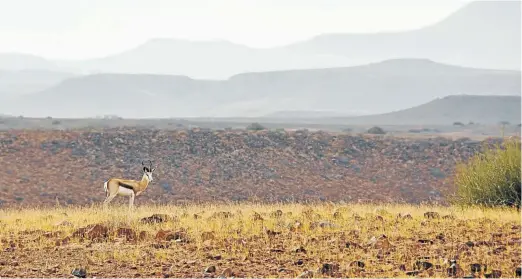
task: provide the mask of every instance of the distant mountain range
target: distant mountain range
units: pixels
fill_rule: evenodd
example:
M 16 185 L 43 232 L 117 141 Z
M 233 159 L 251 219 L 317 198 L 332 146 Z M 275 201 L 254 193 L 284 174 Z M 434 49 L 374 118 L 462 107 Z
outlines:
M 448 112 L 447 118 L 423 118 L 417 110 L 389 114 L 385 113 L 407 109 L 450 95 L 521 95 L 520 56 L 521 48 L 520 1 L 475 1 L 465 6 L 436 24 L 412 31 L 365 34 L 323 34 L 308 40 L 277 48 L 257 49 L 224 41 L 198 42 L 170 39 L 153 39 L 137 47 L 116 55 L 83 61 L 52 61 L 32 55 L 16 54 L 0 54 L 0 113 L 11 115 L 66 117 L 93 117 L 101 115 L 115 115 L 128 118 L 201 117 L 262 117 L 274 119 L 325 119 L 345 121 L 348 116 L 378 114 L 374 116 L 349 117 L 350 121 L 387 120 L 395 122 L 413 118 L 425 121 L 444 122 L 461 117 Z M 492 110 L 484 114 L 483 121 L 493 121 L 513 115 L 511 109 L 506 116 L 499 110 Z M 464 112 L 463 118 L 476 115 L 474 111 Z M 498 111 L 497 116 L 486 114 Z
M 276 111 L 262 116 L 263 118 L 274 119 L 304 119 L 315 118 L 334 117 L 338 117 L 355 116 L 359 115 L 366 114 L 366 112 L 360 112 L 354 111 L 350 113 L 343 113 L 332 111 L 305 110 L 283 110 L 281 111 Z
M 249 47 L 225 41 L 216 41 L 196 42 L 172 39 L 154 39 L 119 54 L 101 58 L 81 61 L 49 61 L 39 57 L 17 54 L 0 54 L 0 70 L 14 71 L 24 69 L 34 69 L 72 72 L 78 74 L 107 73 L 159 74 L 182 75 L 200 79 L 225 79 L 240 73 L 354 66 L 391 59 L 404 58 L 415 58 L 426 59 L 449 64 L 480 68 L 520 70 L 521 53 L 521 1 L 476 1 L 468 4 L 436 24 L 422 28 L 408 31 L 365 34 L 323 34 L 305 41 L 281 47 L 262 49 Z
M 279 111 L 330 111 L 349 116 L 361 111 L 377 114 L 413 107 L 440 97 L 462 94 L 473 95 L 521 95 L 521 80 L 520 71 L 474 69 L 443 64 L 421 59 L 396 59 L 361 66 L 337 68 L 240 74 L 222 81 L 192 79 L 186 76 L 117 74 L 102 74 L 74 77 L 65 80 L 57 85 L 37 93 L 21 95 L 15 99 L 0 104 L 0 111 L 10 115 L 66 117 L 93 117 L 97 115 L 117 115 L 127 118 L 170 117 L 208 117 L 262 116 Z
M 397 111 L 383 114 L 345 118 L 325 118 L 320 121 L 331 123 L 339 123 L 355 125 L 366 125 L 370 124 L 389 125 L 451 125 L 452 123 L 459 122 L 466 124 L 470 122 L 478 124 L 498 124 L 503 121 L 507 121 L 511 124 L 519 124 L 521 121 L 521 96 L 490 96 L 455 95 L 439 98 L 424 104 L 407 109 Z
M 53 86 L 65 80 L 74 76 L 73 74 L 65 72 L 60 72 L 48 70 L 32 69 L 27 70 L 7 71 L 0 71 L 0 101 L 21 95 L 31 93 L 38 92 Z

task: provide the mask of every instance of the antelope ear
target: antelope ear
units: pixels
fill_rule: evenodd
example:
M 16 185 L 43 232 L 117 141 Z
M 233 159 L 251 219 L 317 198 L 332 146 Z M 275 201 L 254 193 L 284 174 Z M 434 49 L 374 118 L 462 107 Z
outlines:
M 151 172 L 154 172 L 155 168 L 152 168 Z
M 144 172 L 148 172 L 148 168 L 147 167 L 143 167 L 143 170 Z

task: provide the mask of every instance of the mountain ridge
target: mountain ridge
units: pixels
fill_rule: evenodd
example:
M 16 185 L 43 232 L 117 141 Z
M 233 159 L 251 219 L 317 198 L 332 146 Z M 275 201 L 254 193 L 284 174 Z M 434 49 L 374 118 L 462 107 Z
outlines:
M 180 39 L 154 38 L 116 54 L 88 60 L 52 61 L 58 66 L 76 73 L 88 74 L 96 72 L 146 73 L 184 75 L 199 79 L 225 79 L 237 74 L 247 72 L 260 72 L 314 68 L 327 68 L 352 66 L 396 58 L 425 58 L 439 62 L 480 68 L 520 70 L 520 2 L 476 1 L 465 5 L 446 17 L 433 24 L 411 30 L 373 33 L 325 33 L 314 36 L 309 39 L 278 47 L 266 48 L 256 48 L 224 40 L 190 41 Z
M 339 68 L 285 71 L 241 74 L 225 80 L 203 80 L 182 76 L 143 74 L 128 74 L 116 73 L 81 76 L 66 80 L 48 89 L 19 98 L 10 104 L 6 103 L 2 112 L 13 115 L 67 117 L 90 117 L 96 115 L 116 114 L 125 118 L 158 117 L 209 117 L 261 116 L 277 111 L 286 110 L 321 110 L 345 113 L 352 111 L 368 111 L 368 115 L 412 107 L 446 95 L 464 94 L 473 95 L 520 95 L 520 71 L 477 69 L 453 66 L 413 59 L 401 59 L 365 65 Z M 139 109 L 133 108 L 144 102 L 152 106 Z M 48 100 L 60 100 L 56 104 Z
M 339 122 L 353 124 L 370 124 L 391 125 L 399 123 L 403 125 L 432 125 L 443 124 L 450 125 L 456 122 L 466 123 L 471 122 L 479 124 L 497 124 L 503 121 L 507 121 L 513 124 L 520 123 L 521 115 L 521 96 L 511 95 L 448 95 L 417 106 L 401 110 L 381 114 L 346 117 L 332 117 L 323 120 L 326 122 Z

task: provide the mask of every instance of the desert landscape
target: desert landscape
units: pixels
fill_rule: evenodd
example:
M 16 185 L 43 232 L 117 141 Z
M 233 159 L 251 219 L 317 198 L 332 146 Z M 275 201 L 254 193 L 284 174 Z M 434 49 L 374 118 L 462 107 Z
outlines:
M 392 278 L 522 278 L 521 165 L 521 10 L 520 1 L 374 1 L 276 1 L 210 1 L 103 1 L 0 2 L 0 278 Z M 120 193 L 104 208 L 103 202 L 112 194 Z
M 450 205 L 448 201 L 456 190 L 453 181 L 456 164 L 466 161 L 486 147 L 503 142 L 501 137 L 478 140 L 467 138 L 453 139 L 443 136 L 422 138 L 366 134 L 356 135 L 319 131 L 181 129 L 177 130 L 154 130 L 134 127 L 93 130 L 9 130 L 0 133 L 2 173 L 0 216 L 0 277 L 154 277 L 167 278 L 204 277 L 208 278 L 249 277 L 447 277 L 500 278 L 520 276 L 521 221 L 519 208 L 513 207 L 485 208 Z M 141 163 L 133 158 L 154 158 L 155 179 L 144 193 L 136 198 L 136 209 L 129 213 L 126 198 L 118 197 L 106 211 L 100 206 L 105 197 L 101 183 L 110 177 L 138 179 Z
M 97 131 L 91 130 L 53 131 L 13 130 L 0 133 L 0 163 L 4 166 L 0 171 L 4 178 L 0 187 L 0 206 L 52 205 L 56 204 L 87 205 L 99 203 L 104 200 L 103 182 L 112 177 L 141 178 L 141 160 L 152 160 L 157 168 L 155 179 L 148 190 L 136 200 L 137 204 L 195 201 L 247 201 L 254 198 L 267 202 L 314 201 L 342 201 L 351 202 L 363 200 L 407 202 L 416 203 L 431 201 L 442 203 L 453 190 L 452 177 L 456 164 L 464 162 L 486 145 L 501 142 L 501 138 L 474 140 L 467 138 L 452 139 L 443 137 L 407 138 L 371 134 L 355 135 L 317 131 L 251 131 L 247 130 L 231 131 L 204 130 L 200 129 L 171 131 L 134 128 L 114 128 Z
M 126 207 L 114 207 L 107 213 L 99 207 L 57 207 L 50 209 L 1 210 L 0 237 L 0 276 L 5 277 L 146 277 L 166 278 L 293 277 L 305 278 L 346 277 L 409 277 L 462 278 L 472 276 L 478 278 L 520 278 L 520 213 L 515 210 L 460 209 L 451 207 L 374 204 L 365 205 L 324 203 L 310 204 L 228 204 L 224 203 L 192 204 L 181 206 L 142 206 L 130 216 Z

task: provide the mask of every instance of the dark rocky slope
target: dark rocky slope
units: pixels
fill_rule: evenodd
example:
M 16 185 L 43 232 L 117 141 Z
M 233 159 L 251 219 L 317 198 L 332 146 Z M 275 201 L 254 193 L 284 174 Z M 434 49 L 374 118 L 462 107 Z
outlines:
M 68 131 L 9 131 L 0 133 L 0 176 L 0 201 L 4 206 L 17 205 L 55 204 L 57 198 L 60 203 L 79 204 L 99 203 L 104 199 L 103 182 L 112 176 L 136 179 L 141 177 L 141 160 L 153 160 L 157 167 L 154 181 L 144 194 L 136 198 L 136 204 L 159 202 L 230 200 L 248 200 L 255 196 L 265 201 L 310 200 L 355 201 L 363 199 L 416 202 L 444 199 L 442 193 L 451 189 L 451 179 L 446 179 L 453 172 L 456 162 L 466 159 L 480 148 L 479 142 L 465 140 L 453 141 L 448 139 L 414 140 L 391 138 L 377 138 L 302 131 L 290 132 L 205 131 L 201 130 L 179 131 L 167 131 L 123 128 L 96 132 Z M 118 197 L 122 203 L 128 200 Z

